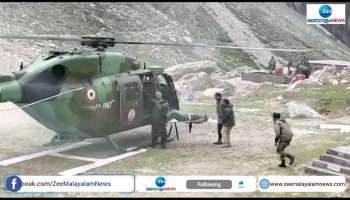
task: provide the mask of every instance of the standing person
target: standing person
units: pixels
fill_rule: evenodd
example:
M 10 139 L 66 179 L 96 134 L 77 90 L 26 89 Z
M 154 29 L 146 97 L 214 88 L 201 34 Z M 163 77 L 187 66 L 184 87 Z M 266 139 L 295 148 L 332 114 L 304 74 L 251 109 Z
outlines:
M 168 108 L 168 104 L 162 96 L 162 92 L 157 91 L 156 94 L 156 99 L 153 99 L 152 119 L 152 147 L 153 149 L 156 145 L 158 138 L 161 137 L 161 144 L 162 148 L 166 148 L 167 135 L 166 130 L 167 118 Z
M 294 67 L 293 64 L 292 60 L 289 60 L 288 64 L 287 62 L 287 66 L 288 72 L 287 73 L 288 75 L 292 75 L 292 70 L 290 69 Z
M 223 116 L 223 106 L 221 100 L 222 102 L 222 97 L 221 93 L 217 92 L 215 93 L 216 107 L 217 115 L 218 119 L 217 128 L 218 134 L 218 138 L 217 142 L 212 143 L 218 145 L 222 144 L 222 133 L 221 133 L 223 126 L 222 122 Z
M 306 78 L 309 78 L 310 75 L 312 70 L 311 65 L 310 65 L 308 57 L 305 55 L 304 55 L 301 61 L 301 63 L 304 67 L 306 71 L 305 70 L 306 75 L 305 73 Z
M 310 66 L 309 60 L 307 56 L 305 55 L 304 55 L 301 61 L 301 65 L 305 66 L 306 67 Z
M 288 123 L 283 119 L 281 119 L 281 117 L 280 113 L 273 113 L 274 128 L 275 134 L 276 132 L 275 142 L 275 146 L 277 146 L 277 152 L 280 156 L 281 164 L 277 166 L 286 168 L 285 158 L 287 157 L 290 161 L 291 166 L 294 162 L 295 158 L 294 156 L 290 154 L 285 152 L 286 147 L 289 146 L 293 136 L 293 134 Z
M 221 147 L 229 147 L 231 146 L 230 139 L 230 133 L 233 127 L 234 125 L 235 127 L 235 119 L 234 115 L 233 106 L 228 99 L 224 99 L 223 102 L 223 133 L 225 134 L 224 141 L 224 146 Z
M 277 64 L 275 59 L 274 56 L 271 56 L 271 58 L 268 64 L 268 69 L 270 74 L 272 74 L 275 69 L 276 65 Z

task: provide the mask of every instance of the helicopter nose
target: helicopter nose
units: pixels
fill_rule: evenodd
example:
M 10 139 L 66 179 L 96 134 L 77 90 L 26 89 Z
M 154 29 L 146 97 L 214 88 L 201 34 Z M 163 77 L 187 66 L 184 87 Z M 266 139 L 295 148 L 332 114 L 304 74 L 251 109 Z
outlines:
M 0 102 L 12 101 L 13 102 L 20 102 L 22 97 L 22 90 L 20 85 L 18 81 L 10 81 L 6 82 L 0 83 Z

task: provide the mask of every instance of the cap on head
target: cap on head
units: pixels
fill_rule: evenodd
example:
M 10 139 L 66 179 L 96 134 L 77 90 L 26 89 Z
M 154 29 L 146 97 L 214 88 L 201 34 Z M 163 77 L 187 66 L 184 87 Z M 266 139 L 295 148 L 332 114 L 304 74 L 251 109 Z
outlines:
M 215 94 L 215 99 L 218 101 L 220 101 L 222 97 L 221 93 L 217 92 Z
M 281 114 L 279 113 L 274 112 L 273 115 L 273 119 L 280 119 L 281 118 Z

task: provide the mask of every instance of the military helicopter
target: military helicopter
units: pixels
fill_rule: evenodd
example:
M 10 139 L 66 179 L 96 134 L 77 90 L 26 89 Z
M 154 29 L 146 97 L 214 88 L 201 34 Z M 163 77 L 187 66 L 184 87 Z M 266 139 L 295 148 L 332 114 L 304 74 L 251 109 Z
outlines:
M 108 139 L 108 135 L 151 124 L 152 99 L 157 91 L 161 91 L 169 106 L 169 110 L 179 110 L 179 103 L 176 91 L 171 75 L 165 74 L 162 67 L 142 65 L 135 59 L 114 51 L 107 51 L 107 47 L 112 47 L 116 44 L 125 45 L 156 45 L 186 47 L 222 48 L 237 49 L 253 49 L 257 50 L 286 51 L 285 49 L 268 49 L 228 46 L 216 46 L 197 44 L 188 44 L 145 42 L 133 42 L 117 41 L 113 38 L 87 36 L 79 38 L 45 37 L 30 36 L 0 36 L 3 39 L 49 40 L 68 41 L 75 41 L 84 46 L 89 47 L 93 50 L 52 51 L 35 59 L 32 63 L 26 66 L 21 65 L 19 71 L 0 76 L 0 102 L 10 101 L 16 104 L 33 118 L 58 134 L 50 141 L 53 143 L 65 140 L 78 140 L 87 138 L 104 137 Z M 200 117 L 191 120 L 195 123 Z M 304 50 L 288 50 L 292 51 L 306 51 Z

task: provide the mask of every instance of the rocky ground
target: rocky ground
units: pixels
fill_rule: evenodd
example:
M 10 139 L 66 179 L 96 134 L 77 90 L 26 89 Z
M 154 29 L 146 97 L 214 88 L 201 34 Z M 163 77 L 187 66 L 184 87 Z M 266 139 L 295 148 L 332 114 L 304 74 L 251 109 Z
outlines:
M 232 148 L 221 148 L 212 144 L 216 139 L 216 124 L 210 122 L 194 126 L 192 133 L 188 134 L 188 127 L 184 125 L 179 126 L 180 136 L 180 141 L 174 141 L 168 144 L 168 149 L 164 150 L 148 148 L 148 152 L 98 168 L 88 171 L 95 173 L 133 173 L 141 175 L 249 175 L 258 177 L 262 175 L 306 175 L 303 170 L 304 166 L 325 152 L 328 148 L 350 144 L 350 133 L 341 133 L 334 131 L 320 129 L 320 125 L 327 122 L 340 123 L 345 123 L 349 121 L 350 117 L 345 113 L 335 110 L 330 114 L 322 116 L 307 104 L 317 93 L 311 93 L 304 95 L 303 91 L 293 92 L 288 91 L 288 86 L 270 84 L 265 84 L 248 96 L 232 99 L 237 119 L 237 125 L 232 131 Z M 50 140 L 52 133 L 26 116 L 19 110 L 14 111 L 6 111 L 7 118 L 3 120 L 1 126 L 7 128 L 1 130 L 1 152 L 0 157 L 4 159 L 15 156 L 43 150 L 49 148 L 41 146 Z M 295 135 L 294 139 L 288 150 L 297 156 L 295 165 L 282 169 L 278 168 L 279 161 L 275 150 L 271 114 L 274 110 L 285 113 Z M 79 161 L 46 156 L 10 166 L 0 168 L 0 174 L 5 175 L 12 172 L 29 175 L 55 175 L 60 171 L 79 166 L 86 163 Z M 208 196 L 220 196 L 224 197 L 235 196 L 292 196 L 299 197 L 306 196 L 310 197 L 335 196 L 350 196 L 347 192 L 342 194 L 320 193 L 265 194 L 257 192 L 244 194 L 228 193 L 155 193 L 151 194 L 139 193 L 126 196 Z M 115 139 L 126 146 L 146 144 L 150 142 L 149 127 L 114 135 Z M 189 112 L 206 113 L 215 119 L 215 107 L 211 99 L 207 98 L 199 103 L 187 103 L 182 100 L 181 109 Z M 74 155 L 101 157 L 111 156 L 113 151 L 106 147 L 106 141 L 100 141 L 88 148 L 81 148 L 72 152 Z M 84 194 L 72 193 L 68 194 L 58 194 L 58 196 L 113 196 L 117 194 Z M 323 95 L 327 96 L 334 91 L 334 88 L 327 90 L 327 86 L 316 86 L 323 90 Z M 11 104 L 2 104 L 2 108 L 8 108 Z M 311 91 L 318 88 L 306 88 Z M 22 120 L 10 120 L 15 117 Z M 331 85 L 341 90 L 338 85 Z M 12 148 L 15 146 L 21 146 L 21 148 Z M 125 194 L 119 194 L 116 196 L 125 196 Z M 294 96 L 290 93 L 299 94 Z M 2 195 L 7 196 L 4 192 Z
M 140 46 L 117 46 L 117 50 L 135 56 L 150 63 L 164 65 L 167 73 L 173 76 L 178 93 L 181 98 L 181 109 L 185 111 L 208 114 L 215 119 L 215 107 L 211 96 L 217 91 L 221 92 L 233 102 L 238 124 L 232 131 L 232 147 L 225 149 L 211 144 L 216 140 L 216 125 L 210 122 L 194 126 L 193 131 L 190 135 L 186 125 L 180 125 L 180 141 L 171 142 L 166 150 L 148 148 L 148 152 L 89 171 L 96 173 L 134 173 L 141 175 L 251 175 L 257 177 L 263 175 L 304 175 L 303 167 L 332 147 L 350 144 L 350 133 L 340 133 L 336 131 L 322 130 L 318 127 L 325 122 L 348 123 L 350 111 L 350 75 L 348 69 L 337 71 L 332 65 L 312 74 L 309 80 L 301 81 L 291 85 L 280 85 L 267 82 L 260 84 L 241 80 L 240 73 L 245 72 L 262 71 L 270 55 L 275 55 L 278 61 L 282 63 L 291 58 L 295 61 L 301 58 L 299 54 L 237 50 L 226 50 L 175 48 Z M 224 3 L 48 3 L 29 3 L 25 5 L 20 3 L 0 3 L 0 34 L 44 34 L 77 35 L 106 32 L 122 40 L 176 42 L 232 43 L 236 45 L 261 47 L 322 49 L 326 51 L 312 51 L 307 54 L 311 60 L 324 59 L 348 60 L 349 48 L 335 39 L 318 27 L 305 25 L 303 16 L 290 8 L 284 3 Z M 51 148 L 42 145 L 49 142 L 54 133 L 39 124 L 19 110 L 0 112 L 0 156 L 1 160 L 16 156 L 40 151 Z M 0 73 L 6 73 L 18 69 L 22 61 L 27 65 L 33 57 L 51 49 L 74 48 L 77 44 L 45 41 L 0 40 Z M 54 175 L 63 170 L 86 164 L 80 161 L 47 156 L 6 167 L 0 167 L 0 181 L 6 174 L 14 172 L 29 175 Z M 277 167 L 279 160 L 275 152 L 271 113 L 276 111 L 282 112 L 290 123 L 295 134 L 294 140 L 288 150 L 297 156 L 296 164 L 283 170 Z M 166 196 L 249 196 L 298 197 L 335 196 L 340 194 L 309 193 L 267 194 L 257 192 L 244 194 L 222 193 L 176 193 L 130 194 L 59 194 L 54 196 Z M 125 148 L 137 145 L 145 145 L 150 142 L 149 127 L 147 127 L 113 135 L 114 139 L 123 143 Z M 105 141 L 97 141 L 96 144 L 70 152 L 79 155 L 102 157 L 113 156 L 113 150 L 109 148 Z M 194 102 L 190 103 L 182 101 L 189 94 L 194 95 Z M 0 190 L 0 197 L 11 195 Z M 6 108 L 12 105 L 7 103 L 0 106 Z M 350 196 L 348 192 L 339 195 Z
M 146 153 L 138 155 L 89 171 L 95 173 L 134 173 L 141 175 L 249 175 L 258 177 L 262 175 L 304 175 L 303 167 L 331 147 L 350 144 L 350 133 L 341 134 L 335 131 L 320 130 L 319 125 L 330 120 L 326 118 L 288 119 L 295 134 L 294 139 L 288 151 L 296 155 L 296 164 L 285 169 L 278 168 L 279 160 L 274 148 L 274 133 L 272 128 L 271 111 L 282 109 L 283 105 L 277 100 L 263 100 L 255 98 L 240 99 L 234 102 L 237 119 L 237 125 L 232 131 L 232 148 L 221 148 L 212 144 L 216 139 L 216 125 L 212 123 L 207 123 L 199 125 L 195 125 L 190 135 L 186 126 L 180 126 L 180 140 L 169 143 L 166 150 L 148 148 Z M 0 171 L 2 175 L 12 172 L 29 175 L 54 175 L 60 171 L 84 164 L 75 160 L 59 159 L 48 156 L 7 167 L 1 167 Z M 130 196 L 219 196 L 225 197 L 234 196 L 293 196 L 297 197 L 306 196 L 312 197 L 321 196 L 334 196 L 340 194 L 306 193 L 278 194 L 280 193 L 266 194 L 257 192 L 244 194 L 226 193 L 157 193 L 149 194 L 139 193 L 131 194 Z M 42 141 L 31 141 L 25 136 L 19 134 L 4 139 L 1 146 L 5 149 L 14 146 L 10 143 L 15 137 L 22 142 L 21 146 L 27 150 L 16 150 L 8 149 L 7 152 L 1 151 L 1 157 L 7 157 L 11 151 L 13 155 L 39 150 L 38 143 L 44 143 L 51 137 L 47 136 L 42 137 Z M 134 144 L 149 142 L 150 138 L 147 132 L 148 128 L 115 135 L 116 140 L 127 142 L 131 138 Z M 208 113 L 215 118 L 215 107 L 211 104 L 185 104 L 181 105 L 182 109 L 191 112 Z M 101 141 L 93 148 L 83 148 L 75 152 L 81 155 L 97 156 L 112 152 L 104 147 L 106 143 Z M 58 194 L 58 196 L 125 196 L 125 194 L 100 194 L 73 193 L 69 194 Z M 17 131 L 18 133 L 41 129 L 35 126 L 31 129 Z M 341 120 L 348 121 L 350 118 L 343 116 Z M 350 195 L 345 193 L 339 195 L 346 196 Z M 7 132 L 1 132 L 5 137 Z M 4 192 L 1 196 L 8 196 Z

